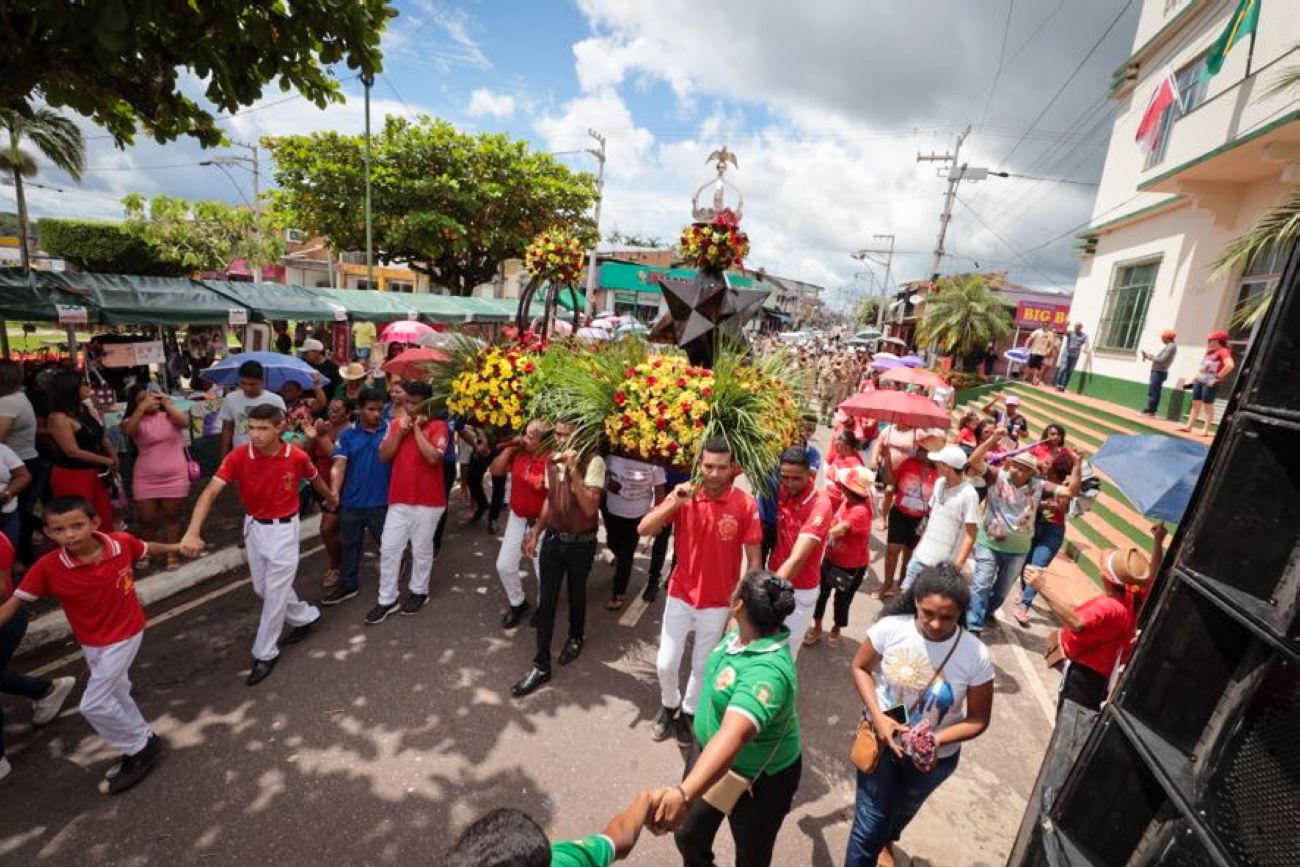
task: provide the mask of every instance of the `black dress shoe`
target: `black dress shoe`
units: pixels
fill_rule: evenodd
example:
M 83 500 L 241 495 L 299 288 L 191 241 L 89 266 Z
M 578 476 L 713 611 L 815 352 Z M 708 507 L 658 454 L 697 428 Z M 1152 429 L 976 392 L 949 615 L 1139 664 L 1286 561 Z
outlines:
M 519 605 L 509 607 L 502 619 L 501 624 L 502 628 L 508 630 L 516 628 L 522 620 L 524 615 L 530 607 L 529 603 L 526 601 Z
M 545 671 L 533 666 L 511 689 L 511 695 L 515 698 L 521 698 L 530 694 L 551 680 L 552 675 L 550 671 Z
M 648 603 L 653 603 L 657 598 L 659 590 L 659 578 L 651 578 L 648 582 L 642 594 L 642 599 Z
M 310 623 L 294 627 L 281 639 L 279 643 L 282 647 L 298 643 L 305 639 L 319 622 L 319 618 Z
M 537 628 L 540 613 L 540 609 L 535 609 L 529 619 L 528 624 L 530 628 Z
M 246 681 L 247 685 L 252 686 L 258 684 L 268 676 L 274 668 L 279 657 L 268 660 L 254 660 L 252 667 Z
M 583 645 L 583 639 L 571 638 L 566 643 L 559 656 L 558 660 L 561 665 L 566 665 L 576 660 L 580 655 Z

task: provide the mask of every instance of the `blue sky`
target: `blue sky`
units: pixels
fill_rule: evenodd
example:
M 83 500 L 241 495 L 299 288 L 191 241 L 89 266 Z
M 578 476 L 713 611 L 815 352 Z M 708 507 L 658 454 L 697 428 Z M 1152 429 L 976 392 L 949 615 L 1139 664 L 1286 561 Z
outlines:
M 704 157 L 723 143 L 738 154 L 739 170 L 730 175 L 745 194 L 745 224 L 753 243 L 750 265 L 823 285 L 842 298 L 866 292 L 871 280 L 848 254 L 884 232 L 897 235 L 892 282 L 923 277 L 929 268 L 944 184 L 932 165 L 917 165 L 916 153 L 946 150 L 964 125 L 974 125 L 962 161 L 1038 176 L 1088 181 L 1098 178 L 1113 116 L 1124 107 L 1105 100 L 1110 72 L 1129 55 L 1139 3 L 1126 0 L 828 0 L 798 4 L 777 0 L 476 0 L 393 0 L 400 13 L 385 38 L 385 69 L 372 91 L 374 123 L 385 114 L 442 116 L 469 130 L 504 131 L 551 151 L 587 148 L 589 126 L 609 137 L 602 229 L 673 239 L 690 216 L 690 192 L 712 176 Z M 1069 230 L 1087 222 L 1094 191 L 1085 185 L 1001 179 L 967 187 L 950 229 L 944 271 L 1009 268 L 1012 279 L 1030 286 L 1072 285 L 1076 269 Z M 34 213 L 116 219 L 122 194 L 135 191 L 239 201 L 251 197 L 247 174 L 233 168 L 235 182 L 199 162 L 212 156 L 191 142 L 145 143 L 121 152 L 88 124 L 90 168 L 81 187 L 49 170 L 36 180 L 62 190 L 32 190 Z M 362 130 L 360 82 L 346 81 L 347 102 L 324 111 L 271 87 L 260 102 L 222 124 L 236 140 L 322 129 Z M 580 154 L 564 158 L 577 168 L 594 169 L 594 159 Z M 0 207 L 10 207 L 11 190 L 0 186 Z

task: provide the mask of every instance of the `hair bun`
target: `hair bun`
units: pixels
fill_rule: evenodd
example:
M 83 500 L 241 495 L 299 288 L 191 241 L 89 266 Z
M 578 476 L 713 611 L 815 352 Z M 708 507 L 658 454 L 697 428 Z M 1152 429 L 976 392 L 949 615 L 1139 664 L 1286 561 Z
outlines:
M 787 584 L 787 586 L 779 591 L 778 595 L 773 601 L 773 606 L 775 611 L 783 620 L 792 614 L 796 607 L 795 596 L 793 588 Z

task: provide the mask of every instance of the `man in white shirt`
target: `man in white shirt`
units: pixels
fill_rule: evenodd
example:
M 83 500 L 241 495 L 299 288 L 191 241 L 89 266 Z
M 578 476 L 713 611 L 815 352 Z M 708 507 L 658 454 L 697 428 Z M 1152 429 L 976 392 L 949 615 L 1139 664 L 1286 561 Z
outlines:
M 265 373 L 262 363 L 254 360 L 249 360 L 240 365 L 238 372 L 238 390 L 225 395 L 218 417 L 221 423 L 220 456 L 223 460 L 234 446 L 248 443 L 248 411 L 257 405 L 270 404 L 284 412 L 286 408 L 283 400 L 279 395 L 264 389 Z
M 1045 323 L 1031 334 L 1026 345 L 1029 353 L 1026 376 L 1030 384 L 1035 385 L 1041 384 L 1045 360 L 1054 354 L 1057 348 L 1057 339 L 1055 334 Z
M 944 563 L 951 563 L 956 570 L 961 570 L 971 553 L 976 539 L 980 517 L 980 505 L 977 491 L 963 473 L 969 460 L 962 448 L 956 445 L 946 445 L 940 450 L 928 453 L 927 457 L 936 467 L 938 475 L 929 506 L 927 522 L 907 568 L 902 586 L 904 592 L 924 569 Z M 978 452 L 978 457 L 982 459 L 984 452 Z
M 611 597 L 607 605 L 608 610 L 618 610 L 623 607 L 637 546 L 639 542 L 638 524 L 654 505 L 664 498 L 666 487 L 666 473 L 661 467 L 611 454 L 606 460 L 606 487 L 604 507 L 606 543 L 616 559 Z

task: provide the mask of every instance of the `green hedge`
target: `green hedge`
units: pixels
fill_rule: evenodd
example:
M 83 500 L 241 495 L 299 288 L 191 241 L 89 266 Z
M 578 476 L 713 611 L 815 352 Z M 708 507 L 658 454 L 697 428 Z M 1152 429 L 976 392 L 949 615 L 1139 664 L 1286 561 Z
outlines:
M 60 258 L 83 270 L 92 272 L 157 276 L 183 276 L 187 270 L 176 263 L 160 258 L 147 243 L 127 233 L 116 224 L 109 222 L 46 218 L 37 221 L 36 230 L 39 247 L 50 256 Z

